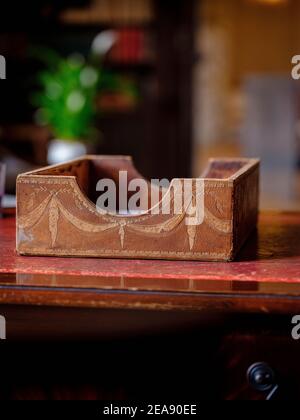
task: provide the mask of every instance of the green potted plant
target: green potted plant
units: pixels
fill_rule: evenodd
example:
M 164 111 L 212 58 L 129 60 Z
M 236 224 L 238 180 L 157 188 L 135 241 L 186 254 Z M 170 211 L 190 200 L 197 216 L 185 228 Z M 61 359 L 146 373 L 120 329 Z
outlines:
M 38 80 L 41 86 L 41 90 L 34 94 L 34 104 L 38 107 L 36 115 L 36 119 L 39 124 L 44 124 L 49 126 L 55 139 L 50 142 L 48 152 L 48 162 L 52 164 L 71 159 L 86 153 L 88 144 L 93 140 L 93 121 L 95 114 L 95 98 L 99 88 L 100 72 L 93 66 L 87 63 L 83 57 L 77 54 L 64 58 L 52 53 L 47 52 L 48 61 L 51 63 L 46 70 L 42 71 L 38 76 Z
M 102 64 L 102 59 L 116 41 L 114 31 L 104 31 L 94 38 L 91 48 L 91 55 L 87 61 L 81 54 L 73 54 L 67 58 L 59 56 L 56 52 L 44 48 L 35 50 L 35 55 L 46 64 L 46 69 L 38 73 L 38 81 L 41 89 L 33 95 L 33 104 L 37 107 L 36 122 L 49 127 L 54 137 L 48 147 L 48 164 L 56 164 L 86 154 L 88 146 L 95 141 L 97 132 L 94 127 L 94 120 L 96 113 L 96 98 L 100 92 L 121 92 L 130 97 L 137 97 L 137 91 L 134 85 L 119 76 L 104 70 Z

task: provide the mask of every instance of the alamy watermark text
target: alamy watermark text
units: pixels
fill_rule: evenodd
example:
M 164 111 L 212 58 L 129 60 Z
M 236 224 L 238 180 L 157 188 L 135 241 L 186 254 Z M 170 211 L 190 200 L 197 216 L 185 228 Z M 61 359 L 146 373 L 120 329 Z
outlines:
M 5 340 L 6 338 L 6 320 L 4 316 L 0 315 L 0 340 Z
M 6 60 L 4 56 L 2 55 L 0 55 L 0 79 L 6 79 Z

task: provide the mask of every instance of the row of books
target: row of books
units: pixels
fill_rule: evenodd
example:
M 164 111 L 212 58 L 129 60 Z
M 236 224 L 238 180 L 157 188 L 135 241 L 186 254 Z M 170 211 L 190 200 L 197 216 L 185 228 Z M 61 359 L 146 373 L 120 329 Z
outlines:
M 117 36 L 117 40 L 115 44 L 112 48 L 108 55 L 108 60 L 113 63 L 126 64 L 130 64 L 151 63 L 153 60 L 154 50 L 153 45 L 152 38 L 150 33 L 142 29 L 130 28 L 125 28 L 116 31 Z
M 81 8 L 76 8 L 68 9 L 61 14 L 61 20 L 66 23 L 73 24 L 95 24 L 99 23 L 112 24 L 124 24 L 145 23 L 153 21 L 153 7 L 152 0 L 93 0 L 89 7 Z

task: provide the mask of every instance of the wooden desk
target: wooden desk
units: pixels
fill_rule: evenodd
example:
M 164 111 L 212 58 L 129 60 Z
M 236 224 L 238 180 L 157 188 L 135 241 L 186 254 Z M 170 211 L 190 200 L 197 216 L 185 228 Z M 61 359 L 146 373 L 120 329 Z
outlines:
M 171 310 L 176 309 L 185 310 L 242 311 L 284 313 L 300 309 L 300 213 L 270 213 L 261 215 L 258 233 L 254 234 L 242 251 L 237 261 L 232 263 L 213 263 L 96 259 L 21 257 L 15 253 L 15 219 L 12 211 L 7 211 L 6 216 L 0 220 L 0 302 L 4 304 L 23 304 L 59 306 L 63 307 L 147 309 Z
M 122 340 L 122 347 L 133 366 L 128 377 L 138 375 L 139 369 L 146 369 L 149 375 L 143 386 L 136 387 L 130 382 L 119 380 L 113 387 L 113 395 L 117 395 L 116 390 L 122 389 L 123 395 L 144 395 L 151 382 L 150 366 L 155 362 L 155 367 L 161 372 L 170 364 L 168 391 L 173 396 L 176 388 L 184 396 L 188 390 L 190 396 L 194 395 L 189 386 L 179 381 L 193 357 L 198 367 L 194 365 L 193 370 L 206 379 L 195 395 L 213 395 L 224 398 L 260 398 L 262 394 L 252 390 L 247 383 L 245 373 L 249 365 L 257 361 L 264 360 L 292 383 L 297 382 L 293 389 L 300 395 L 300 370 L 296 362 L 300 343 L 291 339 L 291 317 L 300 313 L 300 213 L 263 213 L 260 218 L 258 232 L 252 236 L 240 254 L 238 261 L 231 263 L 215 263 L 52 258 L 22 257 L 15 254 L 15 219 L 13 211 L 7 211 L 4 218 L 0 219 L 0 313 L 7 318 L 7 341 L 11 343 L 15 340 L 84 340 L 76 348 L 81 351 L 84 342 L 101 342 L 101 352 L 106 347 L 108 364 L 112 356 L 114 369 L 121 370 L 125 367 L 113 355 Z M 153 394 L 161 396 L 166 384 L 157 386 Z M 146 355 L 142 365 L 133 361 L 134 355 L 138 358 L 142 354 Z M 49 352 L 53 345 L 48 343 L 46 347 L 42 343 L 42 352 Z M 17 355 L 18 347 L 9 347 L 11 354 Z M 88 359 L 91 351 L 85 346 L 84 353 Z M 178 358 L 178 353 L 187 357 L 184 363 Z M 66 358 L 70 357 L 69 344 L 65 344 L 67 349 Z M 34 359 L 33 352 L 28 350 L 27 356 Z M 76 360 L 78 371 L 78 360 L 82 360 L 82 352 Z M 177 381 L 173 378 L 172 371 L 176 371 Z

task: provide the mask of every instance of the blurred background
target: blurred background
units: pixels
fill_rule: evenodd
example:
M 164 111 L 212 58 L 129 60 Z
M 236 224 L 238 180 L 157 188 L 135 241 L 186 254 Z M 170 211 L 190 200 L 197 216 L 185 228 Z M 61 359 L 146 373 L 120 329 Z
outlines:
M 15 174 L 84 153 L 132 155 L 139 171 L 149 178 L 200 176 L 209 157 L 228 156 L 260 157 L 262 161 L 262 208 L 298 209 L 300 200 L 300 177 L 298 173 L 300 162 L 300 82 L 293 81 L 291 75 L 293 55 L 300 54 L 300 0 L 30 0 L 20 3 L 12 0 L 1 5 L 0 30 L 0 54 L 6 57 L 7 79 L 0 81 L 0 160 L 7 163 L 7 193 L 14 194 Z

